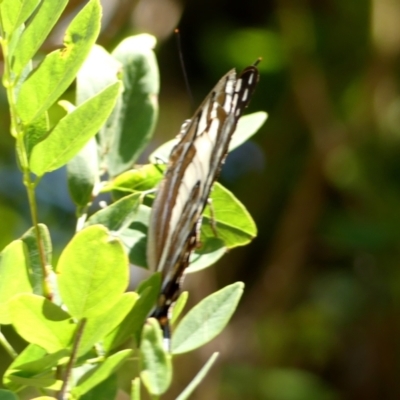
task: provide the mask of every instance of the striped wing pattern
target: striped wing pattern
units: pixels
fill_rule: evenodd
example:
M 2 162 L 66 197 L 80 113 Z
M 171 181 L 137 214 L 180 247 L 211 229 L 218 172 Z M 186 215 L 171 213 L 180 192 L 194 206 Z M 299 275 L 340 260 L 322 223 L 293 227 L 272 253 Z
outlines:
M 158 190 L 152 208 L 148 233 L 147 257 L 150 270 L 162 272 L 163 281 L 158 304 L 152 315 L 158 319 L 164 331 L 164 336 L 168 336 L 168 310 L 179 294 L 180 284 L 184 271 L 188 265 L 190 255 L 196 246 L 202 213 L 207 203 L 212 186 L 218 176 L 228 150 L 230 140 L 242 113 L 248 104 L 259 78 L 258 69 L 254 66 L 249 66 L 237 76 L 236 71 L 232 70 L 222 77 L 197 110 L 191 120 L 184 123 L 181 129 L 179 141 L 171 152 L 167 169 Z

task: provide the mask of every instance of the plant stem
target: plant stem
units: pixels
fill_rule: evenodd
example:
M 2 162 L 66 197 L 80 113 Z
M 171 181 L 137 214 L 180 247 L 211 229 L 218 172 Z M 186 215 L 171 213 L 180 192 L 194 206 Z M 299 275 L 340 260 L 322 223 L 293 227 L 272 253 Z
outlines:
M 10 356 L 13 359 L 17 358 L 18 355 L 11 345 L 7 340 L 1 331 L 0 332 L 0 342 L 4 348 Z
M 69 381 L 73 367 L 77 357 L 79 345 L 81 340 L 84 328 L 86 324 L 87 320 L 85 318 L 79 321 L 77 329 L 75 334 L 73 346 L 70 358 L 66 367 L 66 370 L 64 375 L 63 384 L 61 389 L 57 396 L 57 400 L 67 400 L 67 394 Z
M 29 204 L 32 222 L 35 229 L 36 240 L 39 251 L 39 256 L 42 269 L 43 279 L 43 295 L 51 300 L 52 294 L 49 281 L 49 272 L 42 240 L 38 223 L 38 216 L 35 195 L 35 191 L 36 183 L 32 182 L 28 156 L 25 145 L 25 131 L 24 126 L 18 115 L 16 104 L 16 99 L 15 88 L 18 81 L 19 77 L 12 77 L 12 70 L 10 62 L 9 46 L 10 38 L 8 34 L 2 31 L 1 44 L 3 53 L 4 63 L 3 84 L 6 90 L 10 109 L 11 128 L 10 126 L 11 133 L 16 139 L 16 151 L 20 167 L 23 173 L 23 182 L 27 190 Z M 2 18 L 0 14 L 0 23 Z

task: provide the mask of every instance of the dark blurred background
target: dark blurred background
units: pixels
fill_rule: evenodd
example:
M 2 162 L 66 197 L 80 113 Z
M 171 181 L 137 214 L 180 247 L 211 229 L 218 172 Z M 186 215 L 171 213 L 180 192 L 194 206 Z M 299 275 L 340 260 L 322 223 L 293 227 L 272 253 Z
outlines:
M 157 130 L 148 152 L 176 135 L 183 120 L 190 117 L 193 110 L 184 84 L 173 29 L 179 25 L 187 72 L 196 103 L 200 102 L 220 77 L 232 67 L 240 69 L 262 57 L 260 83 L 248 111 L 266 110 L 269 114 L 269 120 L 256 136 L 228 157 L 221 180 L 245 204 L 257 223 L 259 235 L 249 246 L 232 250 L 214 267 L 187 278 L 186 285 L 194 302 L 229 283 L 240 280 L 246 283 L 245 295 L 229 327 L 217 339 L 197 352 L 175 358 L 174 386 L 166 398 L 175 398 L 215 350 L 222 354 L 193 399 L 345 400 L 400 399 L 400 96 L 399 92 L 400 4 L 397 0 L 352 1 L 344 0 L 190 0 L 102 0 L 104 11 L 103 31 L 98 42 L 110 50 L 125 37 L 134 33 L 148 32 L 156 35 L 159 41 L 157 51 L 161 74 L 160 117 Z M 0 94 L 0 248 L 30 227 L 27 203 L 15 160 L 5 96 L 3 89 Z M 41 220 L 50 227 L 56 256 L 72 235 L 75 223 L 74 210 L 66 188 L 65 171 L 58 171 L 41 182 L 38 194 Z M 45 54 L 58 46 L 66 25 L 85 1 L 71 0 L 62 20 L 42 50 Z M 0 358 L 1 367 L 10 362 L 3 353 Z M 128 387 L 130 381 L 121 373 L 121 382 Z

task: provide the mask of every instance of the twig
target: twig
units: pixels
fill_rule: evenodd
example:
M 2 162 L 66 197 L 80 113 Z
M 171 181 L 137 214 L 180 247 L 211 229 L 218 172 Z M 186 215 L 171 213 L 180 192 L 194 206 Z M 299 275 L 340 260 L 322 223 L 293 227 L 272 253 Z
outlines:
M 62 387 L 58 395 L 57 400 L 67 400 L 66 394 L 67 396 L 68 385 L 73 367 L 77 357 L 79 345 L 81 340 L 84 328 L 88 319 L 84 318 L 79 323 L 76 332 L 73 346 L 71 355 L 68 363 L 66 369 L 65 373 Z

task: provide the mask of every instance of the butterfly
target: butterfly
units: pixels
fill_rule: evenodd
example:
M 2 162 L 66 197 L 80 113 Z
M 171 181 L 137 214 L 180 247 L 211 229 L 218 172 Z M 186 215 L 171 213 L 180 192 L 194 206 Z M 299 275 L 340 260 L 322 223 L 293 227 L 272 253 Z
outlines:
M 212 186 L 218 176 L 227 153 L 230 141 L 240 117 L 249 103 L 259 79 L 257 63 L 246 68 L 238 76 L 234 69 L 225 74 L 206 97 L 191 119 L 183 124 L 179 135 L 180 139 L 171 152 L 164 177 L 159 186 L 151 209 L 147 246 L 147 260 L 150 271 L 161 271 L 162 279 L 161 290 L 156 307 L 151 316 L 157 318 L 163 331 L 164 338 L 170 338 L 169 315 L 171 306 L 179 295 L 184 272 L 189 264 L 189 257 L 198 245 L 202 214 L 208 200 Z

